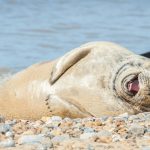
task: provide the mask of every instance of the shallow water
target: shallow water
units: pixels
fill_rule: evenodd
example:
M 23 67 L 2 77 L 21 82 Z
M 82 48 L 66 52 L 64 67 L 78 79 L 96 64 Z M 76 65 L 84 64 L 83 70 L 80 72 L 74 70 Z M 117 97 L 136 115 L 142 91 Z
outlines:
M 75 0 L 29 0 L 31 1 L 23 0 L 6 0 L 4 1 L 0 0 L 0 67 L 9 68 L 17 71 L 26 67 L 32 64 L 40 61 L 54 59 L 62 55 L 71 49 L 90 41 L 111 41 L 116 42 L 128 48 L 137 53 L 142 53 L 150 50 L 150 8 L 150 1 L 148 0 Z

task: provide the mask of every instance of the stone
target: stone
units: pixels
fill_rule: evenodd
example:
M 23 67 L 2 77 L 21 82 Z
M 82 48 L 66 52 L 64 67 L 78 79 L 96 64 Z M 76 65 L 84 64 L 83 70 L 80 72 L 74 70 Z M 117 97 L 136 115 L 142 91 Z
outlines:
M 15 146 L 15 144 L 14 140 L 10 139 L 6 139 L 8 140 L 0 141 L 0 148 L 13 147 Z
M 95 150 L 94 145 L 93 147 L 90 143 L 89 145 L 88 143 L 87 150 Z
M 80 139 L 82 140 L 86 140 L 96 135 L 95 133 L 84 133 L 80 135 Z
M 63 134 L 60 128 L 58 128 L 51 131 L 51 133 L 52 135 L 57 136 Z
M 14 133 L 10 131 L 9 131 L 7 132 L 6 132 L 5 136 L 8 137 L 14 137 Z
M 48 134 L 46 133 L 50 132 L 50 129 L 46 127 L 43 127 L 41 130 L 42 135 L 43 134 Z
M 110 137 L 112 134 L 112 133 L 106 130 L 103 130 L 97 133 L 98 136 L 106 136 Z
M 139 117 L 136 115 L 131 115 L 131 117 L 130 115 L 128 120 L 132 121 L 135 120 L 139 120 Z
M 69 140 L 70 138 L 71 137 L 67 134 L 62 134 L 64 135 L 54 136 L 56 137 L 52 138 L 52 141 L 51 139 L 52 143 L 58 143 L 62 142 L 66 140 Z
M 141 148 L 141 150 L 150 150 L 150 145 L 143 145 Z
M 103 130 L 99 132 L 93 137 L 93 140 L 96 142 L 104 143 L 108 143 L 112 142 L 112 135 L 109 131 Z
M 119 134 L 116 134 L 112 135 L 112 140 L 113 142 L 117 142 L 121 140 L 121 136 Z
M 38 150 L 47 150 L 47 146 L 46 145 L 38 144 L 36 148 Z
M 11 120 L 7 120 L 6 119 L 5 124 L 7 124 L 11 126 L 15 125 L 17 122 L 17 120 L 15 119 Z
M 94 129 L 89 127 L 87 127 L 83 129 L 84 131 L 84 133 L 93 133 L 94 131 Z
M 137 124 L 131 124 L 129 128 L 128 132 L 132 133 L 134 136 L 138 136 L 143 135 L 145 130 L 144 127 Z
M 52 116 L 51 119 L 53 121 L 60 121 L 58 122 L 62 121 L 62 118 L 59 116 Z
M 108 116 L 103 116 L 99 118 L 101 119 L 100 120 L 103 122 L 107 120 L 108 118 Z
M 53 144 L 50 138 L 49 137 L 45 137 L 44 140 L 40 141 L 42 142 L 40 143 L 48 148 L 53 148 Z
M 62 120 L 62 118 L 58 116 L 52 116 L 51 118 L 47 119 L 48 120 L 44 123 L 49 124 L 53 124 L 54 125 L 61 122 Z
M 43 141 L 44 139 L 44 135 L 42 134 L 38 134 L 40 135 L 22 135 L 18 140 L 18 144 L 21 144 L 19 145 L 24 144 L 28 144 L 39 143 Z
M 0 133 L 5 133 L 11 129 L 10 125 L 2 123 L 0 123 Z

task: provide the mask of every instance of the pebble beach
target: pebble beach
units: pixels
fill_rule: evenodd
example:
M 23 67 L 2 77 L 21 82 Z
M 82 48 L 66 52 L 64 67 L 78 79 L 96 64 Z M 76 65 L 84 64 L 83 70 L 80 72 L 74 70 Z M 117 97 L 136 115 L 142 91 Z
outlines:
M 66 118 L 62 118 L 58 116 L 48 117 L 43 117 L 39 120 L 34 121 L 28 120 L 7 120 L 2 116 L 0 116 L 0 149 L 13 150 L 58 150 L 150 150 L 150 113 L 146 112 L 135 115 L 130 115 L 127 113 L 122 114 L 118 116 L 105 116 L 98 118 L 80 118 L 74 119 Z

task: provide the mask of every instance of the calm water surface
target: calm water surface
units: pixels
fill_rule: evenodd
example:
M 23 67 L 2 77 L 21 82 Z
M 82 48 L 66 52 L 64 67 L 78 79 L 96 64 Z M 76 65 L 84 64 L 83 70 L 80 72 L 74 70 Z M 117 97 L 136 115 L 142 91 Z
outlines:
M 0 68 L 10 68 L 17 71 L 37 62 L 53 59 L 62 55 L 73 48 L 90 41 L 111 41 L 116 42 L 128 48 L 137 53 L 142 53 L 150 50 L 150 0 L 0 0 Z

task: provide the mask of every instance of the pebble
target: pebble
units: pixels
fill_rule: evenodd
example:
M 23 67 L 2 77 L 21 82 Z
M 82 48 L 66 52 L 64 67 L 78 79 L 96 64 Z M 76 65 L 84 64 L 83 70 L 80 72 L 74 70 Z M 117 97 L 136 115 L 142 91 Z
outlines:
M 132 121 L 135 120 L 133 121 L 138 120 L 139 120 L 139 117 L 136 115 L 133 115 L 129 116 L 128 120 Z
M 141 150 L 150 150 L 150 146 L 145 145 L 147 146 L 143 145 L 141 148 Z
M 8 137 L 13 137 L 14 135 L 14 133 L 10 131 L 6 132 L 5 136 Z
M 134 135 L 137 136 L 143 135 L 145 130 L 144 127 L 137 124 L 131 124 L 128 131 Z
M 14 147 L 15 145 L 15 141 L 11 139 L 7 139 L 3 141 L 0 141 L 0 147 L 3 148 L 10 147 Z
M 43 141 L 41 141 L 42 145 L 44 145 L 48 148 L 53 148 L 53 144 L 50 138 L 49 137 L 45 137 Z
M 62 121 L 62 118 L 59 116 L 52 116 L 51 119 L 53 121 Z
M 80 135 L 80 139 L 82 140 L 86 140 L 96 135 L 95 133 L 84 133 Z
M 94 129 L 89 127 L 85 127 L 87 128 L 84 128 L 84 133 L 93 133 L 94 131 Z
M 0 123 L 0 133 L 5 133 L 11 129 L 10 125 L 2 123 Z
M 22 135 L 18 140 L 18 144 L 30 144 L 39 143 L 43 141 L 44 139 L 44 135 L 42 134 L 38 134 L 40 135 Z
M 36 149 L 39 150 L 47 150 L 47 146 L 45 145 L 39 144 Z
M 70 138 L 68 134 L 63 134 L 65 135 L 54 136 L 56 137 L 52 138 L 51 142 L 52 140 L 52 143 L 58 143 L 62 142 L 66 140 L 69 140 Z
M 11 120 L 7 120 L 3 117 L 0 116 L 0 148 L 10 147 L 14 147 L 20 149 L 36 149 L 38 150 L 59 149 L 63 150 L 68 149 L 68 150 L 75 149 L 85 149 L 89 150 L 104 149 L 111 149 L 109 150 L 118 149 L 130 149 L 139 150 L 139 148 L 142 150 L 146 150 L 150 149 L 150 111 L 145 113 L 141 113 L 136 115 L 130 115 L 126 113 L 116 116 L 103 116 L 99 118 L 94 117 L 84 118 L 80 119 L 80 118 L 73 119 L 69 118 L 62 118 L 58 116 L 48 117 L 42 117 L 42 119 L 34 121 L 30 120 L 16 120 L 18 119 Z
M 112 140 L 113 142 L 117 142 L 121 140 L 121 136 L 119 134 L 116 134 L 112 135 Z
M 58 116 L 52 116 L 51 118 L 47 119 L 46 124 L 56 123 L 60 123 L 62 120 L 62 118 Z
M 94 138 L 94 141 L 104 143 L 108 143 L 112 142 L 112 135 L 109 131 L 103 130 L 99 132 L 98 132 Z

